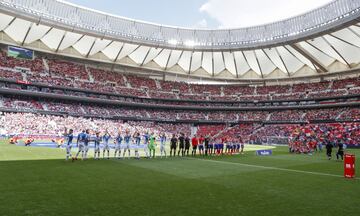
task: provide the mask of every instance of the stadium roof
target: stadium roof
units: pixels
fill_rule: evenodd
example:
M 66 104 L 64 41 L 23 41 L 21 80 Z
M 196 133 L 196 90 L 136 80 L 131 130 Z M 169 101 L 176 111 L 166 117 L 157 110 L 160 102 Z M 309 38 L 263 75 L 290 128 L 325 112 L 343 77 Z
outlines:
M 0 38 L 1 42 L 58 54 L 161 71 L 177 74 L 220 79 L 266 79 L 300 77 L 357 68 L 360 62 L 360 0 L 336 0 L 322 7 L 296 17 L 273 23 L 254 27 L 234 29 L 209 30 L 187 29 L 142 22 L 112 15 L 71 4 L 63 1 L 49 0 L 0 0 Z

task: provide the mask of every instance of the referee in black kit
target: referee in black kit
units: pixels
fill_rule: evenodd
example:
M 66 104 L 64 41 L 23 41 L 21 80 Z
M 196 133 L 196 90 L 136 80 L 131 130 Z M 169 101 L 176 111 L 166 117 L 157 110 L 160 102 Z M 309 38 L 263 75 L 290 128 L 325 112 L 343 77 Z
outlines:
M 170 156 L 172 156 L 172 152 L 174 157 L 175 157 L 176 153 L 178 139 L 177 139 L 175 134 L 174 133 L 170 141 Z
M 207 135 L 205 138 L 204 142 L 205 144 L 205 156 L 209 155 L 208 154 L 209 148 L 210 139 L 210 135 Z
M 180 135 L 178 139 L 179 143 L 179 147 L 178 156 L 180 156 L 180 152 L 181 152 L 181 156 L 184 156 L 185 150 L 184 152 L 185 142 L 185 138 L 183 133 L 180 133 Z

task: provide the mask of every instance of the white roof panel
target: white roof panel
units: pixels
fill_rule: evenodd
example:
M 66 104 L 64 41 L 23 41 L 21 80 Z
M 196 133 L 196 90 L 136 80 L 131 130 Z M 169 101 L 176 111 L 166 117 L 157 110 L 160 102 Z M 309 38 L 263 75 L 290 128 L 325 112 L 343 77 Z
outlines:
M 32 24 L 31 22 L 20 19 L 15 19 L 11 24 L 10 26 L 9 26 L 4 30 L 6 34 L 8 34 L 11 38 L 17 42 L 18 42 L 22 43 L 29 29 Z
M 151 48 L 149 47 L 144 46 L 140 46 L 140 47 L 130 54 L 129 57 L 135 62 L 140 65 L 143 63 L 146 57 L 150 51 Z
M 275 49 L 277 48 L 273 48 L 271 49 L 264 49 L 263 51 L 268 55 L 271 60 L 276 66 L 278 68 L 282 71 L 285 72 L 287 72 L 287 68 L 286 67 L 284 63 L 283 65 L 283 61 L 278 54 L 277 50 Z
M 303 63 L 297 58 L 289 52 L 286 48 L 282 47 L 278 47 L 275 49 L 277 49 L 279 54 L 284 61 L 289 73 L 293 73 L 296 72 L 304 66 L 304 63 Z
M 167 49 L 163 50 L 155 59 L 154 57 L 154 61 L 162 68 L 165 68 L 171 52 L 171 50 Z
M 213 53 L 214 65 L 214 74 L 216 75 L 220 73 L 225 70 L 225 66 L 224 57 L 222 53 L 223 52 L 215 52 Z
M 255 55 L 254 51 L 245 51 L 243 52 L 248 63 L 248 64 L 253 71 L 260 75 L 261 75 L 261 70 L 258 63 L 257 57 Z
M 353 46 L 349 45 L 349 44 L 335 38 L 331 36 L 325 36 L 328 41 L 332 44 L 333 44 L 334 48 L 338 51 L 342 58 L 344 58 L 346 62 L 343 63 L 345 64 L 350 63 L 348 64 L 354 63 L 356 64 L 360 62 L 360 60 L 358 56 L 360 56 L 360 48 Z
M 89 54 L 91 56 L 99 52 L 108 46 L 111 42 L 110 40 L 102 39 L 96 39 L 95 43 L 92 48 Z
M 84 56 L 88 54 L 96 39 L 96 38 L 89 36 L 84 36 L 76 43 L 72 46 L 81 54 L 84 55 Z
M 213 53 L 211 52 L 205 52 L 203 53 L 202 68 L 205 70 L 210 74 L 214 73 L 213 72 Z
M 0 12 L 0 31 L 4 30 L 4 28 L 6 28 L 14 18 L 14 17 L 8 15 L 2 14 Z
M 255 50 L 255 53 L 256 55 L 260 66 L 263 74 L 265 75 L 270 73 L 274 71 L 277 67 L 272 62 L 266 55 L 262 50 Z M 286 72 L 285 70 L 284 72 Z
M 191 71 L 192 72 L 196 71 L 197 70 L 201 67 L 202 63 L 202 52 L 194 52 L 192 56 Z
M 63 38 L 59 47 L 59 51 L 64 50 L 72 46 L 84 36 L 76 33 L 70 32 L 66 32 Z
M 167 69 L 172 67 L 177 64 L 183 52 L 184 51 L 177 50 L 173 50 L 171 53 L 171 54 L 166 67 L 165 68 Z
M 151 49 L 146 58 L 147 59 L 145 59 L 143 64 L 146 64 L 150 62 L 151 61 L 160 54 L 161 51 L 162 53 L 163 49 L 161 48 L 151 48 Z
M 120 51 L 124 44 L 125 43 L 118 42 L 114 42 L 112 43 L 107 47 L 103 50 L 102 51 L 107 57 L 113 61 L 114 61 L 117 55 Z
M 33 42 L 38 40 L 42 38 L 50 29 L 50 27 L 42 25 L 32 25 L 32 26 L 29 32 L 27 37 L 26 38 L 25 43 L 28 44 L 33 43 Z
M 51 29 L 42 39 L 41 37 L 41 41 L 51 49 L 55 51 L 58 47 L 62 39 L 64 34 L 65 34 L 65 31 L 57 29 Z
M 297 43 L 302 47 L 308 52 L 312 54 L 312 56 L 316 58 L 316 60 L 323 64 L 323 65 L 328 66 L 332 64 L 335 60 L 335 58 L 333 58 L 321 51 L 317 49 L 305 42 L 304 42 Z
M 190 64 L 192 53 L 191 51 L 184 51 L 179 61 L 178 62 L 179 65 L 184 71 L 189 72 L 190 70 Z
M 229 52 L 223 52 L 224 57 L 225 61 L 225 66 L 228 71 L 235 76 L 237 75 L 237 73 L 235 65 L 235 61 L 233 53 Z
M 240 75 L 244 74 L 250 70 L 250 67 L 245 58 L 243 53 L 240 51 L 238 52 L 234 52 L 235 60 L 236 65 L 238 74 Z
M 125 43 L 119 55 L 118 56 L 117 60 L 119 60 L 127 56 L 136 50 L 139 46 L 140 45 L 129 44 Z

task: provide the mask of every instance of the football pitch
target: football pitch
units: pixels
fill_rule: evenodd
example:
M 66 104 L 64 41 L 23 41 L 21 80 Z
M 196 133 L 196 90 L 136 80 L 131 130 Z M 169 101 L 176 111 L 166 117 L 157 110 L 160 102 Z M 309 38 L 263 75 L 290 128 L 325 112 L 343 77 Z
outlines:
M 29 215 L 39 216 L 58 215 L 168 215 L 280 215 L 360 215 L 360 179 L 347 180 L 343 178 L 343 163 L 335 160 L 327 161 L 324 152 L 311 155 L 289 155 L 287 147 L 277 147 L 273 149 L 274 155 L 263 157 L 255 156 L 254 148 L 248 147 L 244 155 L 214 157 L 164 158 L 133 160 L 119 160 L 115 159 L 95 161 L 91 158 L 85 161 L 66 162 L 64 149 L 27 147 L 10 145 L 5 141 L 0 141 L 0 216 Z M 348 150 L 360 156 L 360 150 Z M 360 169 L 356 165 L 356 173 L 360 175 Z

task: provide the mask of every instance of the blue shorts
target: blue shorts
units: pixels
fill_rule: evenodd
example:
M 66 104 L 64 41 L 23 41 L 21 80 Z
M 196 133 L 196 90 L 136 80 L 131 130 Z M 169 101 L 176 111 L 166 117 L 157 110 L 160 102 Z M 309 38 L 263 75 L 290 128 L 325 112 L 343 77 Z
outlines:
M 215 144 L 214 147 L 214 149 L 219 149 L 219 144 Z
M 237 144 L 236 147 L 236 149 L 240 149 L 240 144 Z
M 209 144 L 208 148 L 213 149 L 214 147 L 214 145 L 213 144 Z
M 204 150 L 204 145 L 200 145 L 198 146 L 199 150 Z
M 232 145 L 226 145 L 227 150 L 228 149 L 232 149 Z
M 222 149 L 224 148 L 224 144 L 219 144 L 219 148 Z

